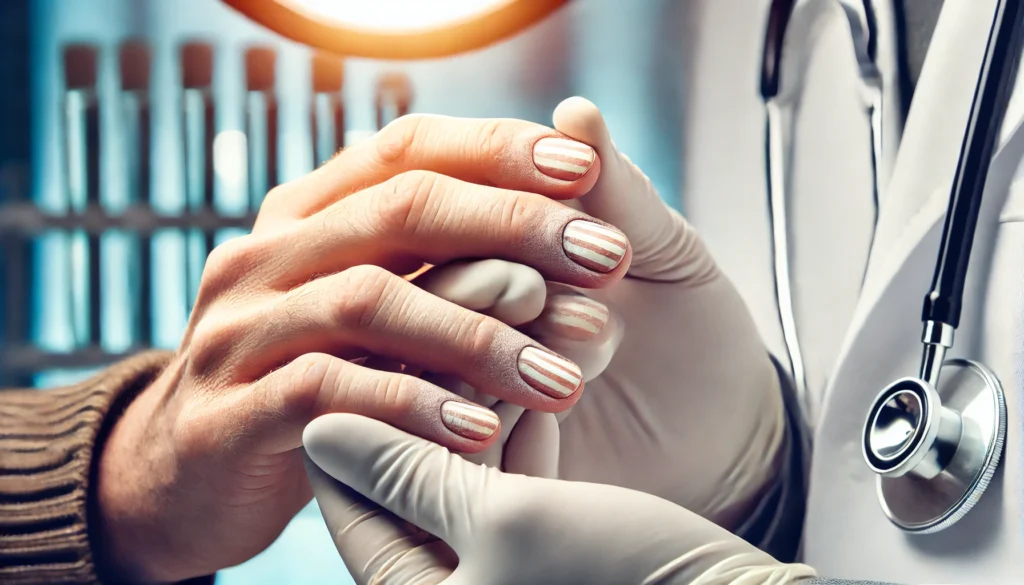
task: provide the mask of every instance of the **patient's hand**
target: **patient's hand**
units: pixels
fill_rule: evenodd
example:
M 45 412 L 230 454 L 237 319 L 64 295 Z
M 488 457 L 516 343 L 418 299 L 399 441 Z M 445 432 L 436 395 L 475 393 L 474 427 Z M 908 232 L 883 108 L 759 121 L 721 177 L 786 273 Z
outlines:
M 324 413 L 347 412 L 373 417 L 459 452 L 481 452 L 496 441 L 500 426 L 494 413 L 440 387 L 409 374 L 374 368 L 372 360 L 382 358 L 450 374 L 507 403 L 544 412 L 561 412 L 580 399 L 583 378 L 580 368 L 502 321 L 433 296 L 401 277 L 425 264 L 441 265 L 464 258 L 500 258 L 529 268 L 545 279 L 587 288 L 605 287 L 621 278 L 630 264 L 630 245 L 617 229 L 557 202 L 582 195 L 596 182 L 601 164 L 591 148 L 568 140 L 549 128 L 516 120 L 476 120 L 420 116 L 400 119 L 372 139 L 346 150 L 315 172 L 269 192 L 252 233 L 216 248 L 207 261 L 195 307 L 178 355 L 155 383 L 141 392 L 114 427 L 100 457 L 96 476 L 95 555 L 111 581 L 175 582 L 243 562 L 267 547 L 311 496 L 299 449 L 305 423 Z M 613 242 L 596 253 L 584 241 L 595 232 Z

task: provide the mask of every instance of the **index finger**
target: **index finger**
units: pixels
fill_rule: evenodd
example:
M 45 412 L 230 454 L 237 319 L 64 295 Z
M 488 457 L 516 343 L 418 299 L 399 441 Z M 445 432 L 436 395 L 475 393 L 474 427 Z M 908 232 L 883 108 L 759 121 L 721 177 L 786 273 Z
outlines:
M 418 170 L 430 171 L 473 183 L 541 194 L 557 200 L 573 199 L 586 193 L 595 185 L 600 169 L 600 161 L 592 147 L 569 138 L 555 130 L 535 123 L 512 119 L 477 119 L 430 115 L 409 115 L 396 120 L 372 137 L 340 152 L 335 158 L 306 176 L 277 188 L 268 195 L 264 205 L 268 215 L 296 218 L 307 217 L 354 192 L 383 182 L 403 172 Z

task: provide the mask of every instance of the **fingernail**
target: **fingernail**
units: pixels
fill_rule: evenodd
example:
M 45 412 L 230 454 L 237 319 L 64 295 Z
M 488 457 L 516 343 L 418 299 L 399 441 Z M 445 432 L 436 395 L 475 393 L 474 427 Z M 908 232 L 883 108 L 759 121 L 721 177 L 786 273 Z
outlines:
M 485 440 L 494 434 L 500 425 L 497 415 L 489 410 L 475 405 L 453 401 L 449 401 L 442 404 L 441 409 L 442 421 L 449 430 L 463 437 L 473 440 Z
M 534 145 L 533 156 L 536 167 L 547 176 L 557 179 L 568 181 L 574 181 L 584 176 L 590 169 L 596 157 L 596 153 L 592 147 L 575 141 L 565 139 L 548 137 L 540 140 Z
M 602 331 L 609 319 L 609 309 L 603 304 L 580 294 L 558 294 L 549 296 L 544 310 L 539 319 L 546 324 L 552 333 L 563 338 L 582 341 L 591 339 Z
M 565 359 L 548 352 L 532 347 L 527 347 L 521 352 L 518 362 L 518 369 L 523 379 L 533 388 L 555 398 L 564 398 L 574 393 L 580 386 L 582 382 L 582 372 L 577 365 Z
M 574 220 L 567 225 L 563 233 L 563 247 L 568 257 L 578 264 L 595 271 L 605 273 L 615 269 L 621 262 L 628 246 L 628 241 L 624 234 L 614 229 L 608 228 L 586 220 Z

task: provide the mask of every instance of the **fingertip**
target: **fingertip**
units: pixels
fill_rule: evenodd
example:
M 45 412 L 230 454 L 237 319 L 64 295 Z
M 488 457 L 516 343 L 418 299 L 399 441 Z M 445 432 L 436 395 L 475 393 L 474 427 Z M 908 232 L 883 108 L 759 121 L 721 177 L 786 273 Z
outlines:
M 560 448 L 560 429 L 557 418 L 552 414 L 526 410 L 518 420 L 505 446 L 505 454 L 503 460 L 503 471 L 542 478 L 557 479 L 558 475 Z
M 452 433 L 453 437 L 449 450 L 455 453 L 467 455 L 475 455 L 486 451 L 496 444 L 501 430 L 499 427 L 489 438 L 478 440 L 469 440 Z
M 547 294 L 547 287 L 543 276 L 536 270 L 526 265 L 514 263 L 508 263 L 506 277 L 506 285 L 489 312 L 490 315 L 508 325 L 515 327 L 534 320 L 541 314 L 544 308 Z
M 515 262 L 499 259 L 487 259 L 451 263 L 436 267 L 415 283 L 426 291 L 459 306 L 491 316 L 510 326 L 516 326 L 535 320 L 543 309 L 546 295 L 546 284 L 542 275 L 535 268 Z
M 567 213 L 561 225 L 561 241 L 564 257 L 575 277 L 573 281 L 561 280 L 567 284 L 590 289 L 604 288 L 621 280 L 628 272 L 632 257 L 632 247 L 628 238 L 621 230 L 610 224 L 592 217 L 581 216 L 575 213 Z
M 600 335 L 608 323 L 610 312 L 605 304 L 590 298 L 583 294 L 575 291 L 569 291 L 549 295 L 542 314 L 531 324 L 530 330 L 539 334 L 561 340 L 588 341 Z
M 547 399 L 531 409 L 540 412 L 554 414 L 561 413 L 573 407 L 580 399 L 585 388 L 585 380 L 581 380 L 579 384 L 574 392 L 566 397 L 555 399 Z M 580 369 L 582 378 L 582 371 Z
M 467 453 L 474 453 L 487 449 L 500 436 L 501 426 L 500 418 L 491 410 L 475 404 L 458 400 L 448 400 L 440 405 L 440 417 L 443 425 L 451 436 L 450 447 L 454 450 Z
M 307 424 L 302 433 L 302 445 L 309 459 L 320 468 L 325 470 L 328 462 L 336 460 L 349 435 L 348 427 L 353 424 L 358 424 L 358 416 L 346 413 L 330 413 L 318 417 Z
M 600 109 L 592 102 L 582 97 L 575 96 L 563 100 L 555 109 L 553 115 L 553 122 L 555 129 L 577 140 L 593 146 L 599 153 L 610 146 L 610 135 Z

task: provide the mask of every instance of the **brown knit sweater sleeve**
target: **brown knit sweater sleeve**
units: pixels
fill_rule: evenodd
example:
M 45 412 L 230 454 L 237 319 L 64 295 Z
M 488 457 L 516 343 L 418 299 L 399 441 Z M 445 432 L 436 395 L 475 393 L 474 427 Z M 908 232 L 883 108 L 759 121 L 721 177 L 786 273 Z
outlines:
M 120 363 L 88 381 L 72 386 L 50 390 L 0 390 L 0 583 L 11 585 L 46 584 L 90 584 L 99 582 L 91 555 L 88 518 L 90 481 L 99 447 L 112 423 L 130 400 L 153 380 L 170 360 L 170 354 L 163 352 L 146 352 Z

